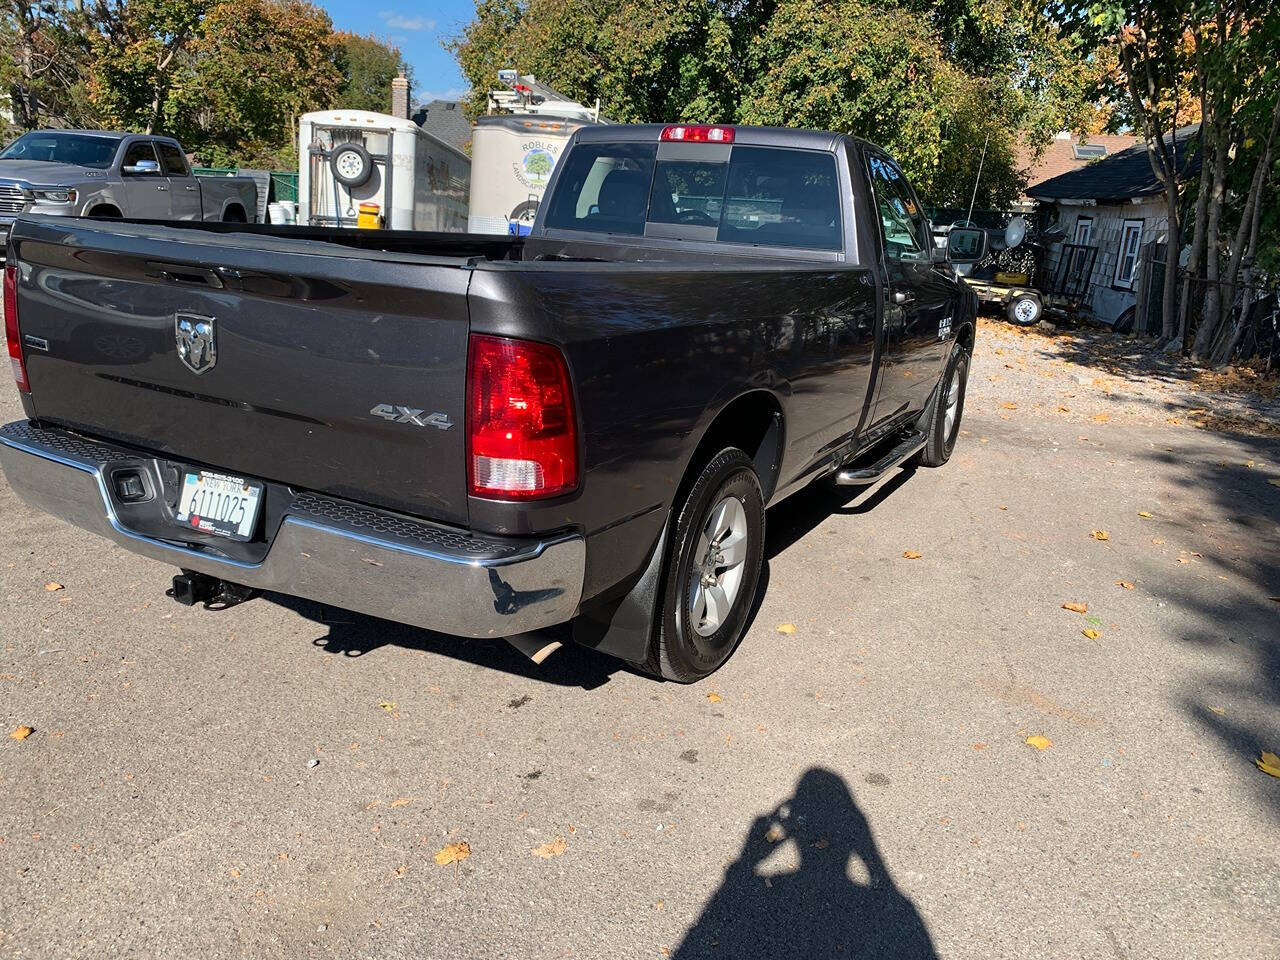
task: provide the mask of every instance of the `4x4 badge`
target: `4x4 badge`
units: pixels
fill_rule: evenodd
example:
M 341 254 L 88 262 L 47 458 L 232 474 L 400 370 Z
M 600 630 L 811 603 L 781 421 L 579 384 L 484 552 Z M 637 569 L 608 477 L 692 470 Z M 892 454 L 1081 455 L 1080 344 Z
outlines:
M 392 422 L 412 424 L 421 427 L 430 426 L 443 430 L 447 430 L 453 425 L 447 414 L 437 413 L 425 414 L 425 410 L 409 407 L 382 403 L 377 405 L 370 410 L 371 414 Z
M 175 316 L 175 336 L 178 355 L 184 365 L 197 374 L 202 374 L 215 366 L 217 357 L 215 318 L 191 313 L 177 312 Z

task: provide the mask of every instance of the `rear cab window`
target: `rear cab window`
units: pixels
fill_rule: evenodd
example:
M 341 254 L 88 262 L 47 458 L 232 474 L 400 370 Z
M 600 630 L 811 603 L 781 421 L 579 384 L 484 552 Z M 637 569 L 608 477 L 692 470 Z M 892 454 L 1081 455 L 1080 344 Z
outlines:
M 163 171 L 167 176 L 176 177 L 186 177 L 190 174 L 185 157 L 181 151 L 176 145 L 162 141 L 156 141 L 156 147 L 160 157 Z
M 712 242 L 740 245 L 830 251 L 842 250 L 842 215 L 836 163 L 832 152 L 794 148 L 720 144 L 592 143 L 580 143 L 569 153 L 544 224 L 551 229 Z

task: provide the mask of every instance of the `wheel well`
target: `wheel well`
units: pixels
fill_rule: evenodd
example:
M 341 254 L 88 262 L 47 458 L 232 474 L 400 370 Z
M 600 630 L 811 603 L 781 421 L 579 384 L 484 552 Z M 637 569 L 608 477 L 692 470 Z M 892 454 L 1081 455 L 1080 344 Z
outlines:
M 780 404 L 771 393 L 761 390 L 745 394 L 730 402 L 715 418 L 705 432 L 690 461 L 682 484 L 681 495 L 715 454 L 726 447 L 733 446 L 741 449 L 752 458 L 761 483 L 764 500 L 767 505 L 776 485 L 783 440 L 783 419 Z
M 227 206 L 223 213 L 223 222 L 229 222 L 244 223 L 248 221 L 243 207 L 235 202 Z
M 972 323 L 966 322 L 960 328 L 957 334 L 957 342 L 961 344 L 971 356 L 973 352 L 975 343 L 975 329 Z
M 99 204 L 91 208 L 87 215 L 90 217 L 114 217 L 119 218 L 123 216 L 122 212 L 119 208 L 112 204 Z

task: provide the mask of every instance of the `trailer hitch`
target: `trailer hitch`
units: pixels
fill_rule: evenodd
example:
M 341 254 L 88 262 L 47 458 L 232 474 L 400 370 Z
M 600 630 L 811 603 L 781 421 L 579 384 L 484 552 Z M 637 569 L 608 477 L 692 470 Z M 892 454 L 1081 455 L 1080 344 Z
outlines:
M 203 605 L 205 609 L 226 609 L 252 599 L 258 595 L 259 591 L 253 588 L 228 582 L 199 572 L 183 569 L 180 574 L 173 577 L 172 586 L 165 594 L 185 606 Z

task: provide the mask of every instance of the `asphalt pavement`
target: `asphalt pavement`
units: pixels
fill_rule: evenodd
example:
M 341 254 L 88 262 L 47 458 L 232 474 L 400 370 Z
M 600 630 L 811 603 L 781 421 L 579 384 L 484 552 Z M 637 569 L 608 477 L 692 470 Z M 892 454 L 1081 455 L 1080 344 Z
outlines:
M 10 959 L 67 957 L 594 958 L 1259 958 L 1280 956 L 1280 782 L 1253 766 L 1260 750 L 1280 751 L 1280 467 L 1280 438 L 1215 433 L 1135 418 L 1097 421 L 1001 399 L 1009 382 L 1037 375 L 981 350 L 960 444 L 947 467 L 900 474 L 857 498 L 814 488 L 770 511 L 767 578 L 751 630 L 724 669 L 696 686 L 660 683 L 589 651 L 566 647 L 537 668 L 505 645 L 446 637 L 275 595 L 218 612 L 180 607 L 163 595 L 173 572 L 29 509 L 0 481 L 0 952 Z M 469 856 L 439 866 L 436 852 L 465 842 Z M 21 416 L 13 391 L 3 387 L 0 416 Z

